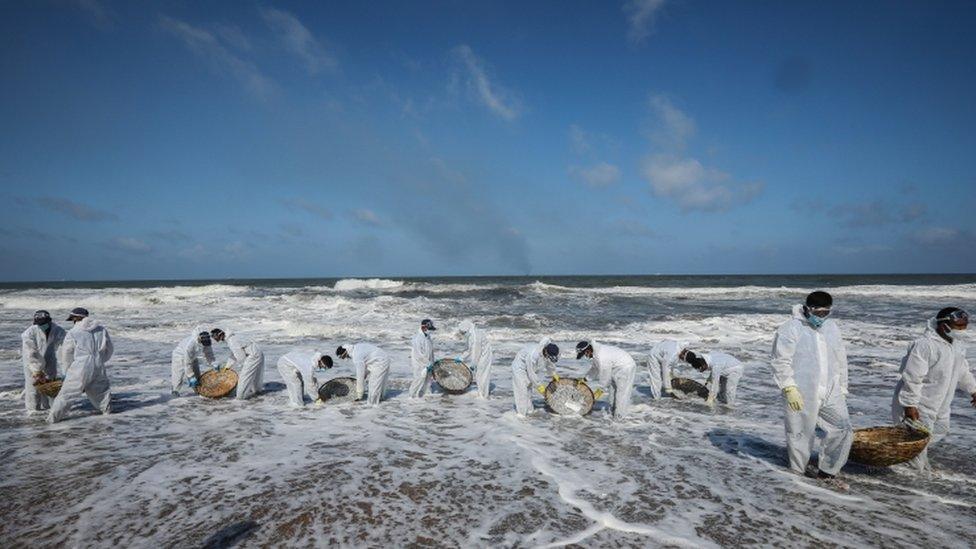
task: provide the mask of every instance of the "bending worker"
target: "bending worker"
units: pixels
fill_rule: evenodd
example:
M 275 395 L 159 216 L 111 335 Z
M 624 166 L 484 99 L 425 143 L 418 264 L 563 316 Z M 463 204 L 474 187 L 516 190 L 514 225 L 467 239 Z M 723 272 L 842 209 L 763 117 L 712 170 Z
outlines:
M 713 406 L 717 399 L 729 407 L 734 407 L 736 400 L 737 386 L 744 372 L 744 368 L 741 362 L 731 355 L 719 352 L 705 353 L 697 353 L 685 350 L 681 353 L 680 358 L 689 364 L 699 372 L 709 372 L 708 384 L 709 392 L 706 403 Z
M 465 320 L 460 323 L 458 330 L 461 336 L 465 337 L 466 349 L 459 359 L 469 365 L 475 378 L 478 395 L 483 399 L 488 398 L 490 391 L 490 372 L 493 359 L 493 350 L 491 342 L 486 331 L 475 327 L 472 321 Z
M 263 389 L 264 354 L 260 348 L 255 342 L 233 333 L 225 332 L 220 329 L 212 329 L 211 333 L 213 340 L 219 342 L 226 341 L 228 347 L 231 352 L 231 356 L 224 368 L 232 368 L 236 365 L 239 369 L 239 380 L 237 386 L 237 400 L 244 400 L 254 396 Z
M 829 318 L 832 304 L 832 297 L 827 292 L 815 291 L 807 296 L 805 304 L 793 306 L 793 317 L 778 328 L 774 337 L 771 365 L 776 383 L 784 395 L 786 439 L 791 471 L 820 479 L 833 479 L 847 461 L 853 438 L 846 400 L 848 392 L 848 368 L 846 351 L 837 322 Z M 817 426 L 826 433 L 820 453 L 818 472 L 806 470 L 816 437 Z
M 66 334 L 65 330 L 55 323 L 47 311 L 39 310 L 34 313 L 33 322 L 21 335 L 22 345 L 22 357 L 24 377 L 24 397 L 26 409 L 28 413 L 50 409 L 51 399 L 37 390 L 36 385 L 56 379 L 58 374 L 58 355 Z
M 650 376 L 650 386 L 653 398 L 673 395 L 671 381 L 672 371 L 679 359 L 679 355 L 686 347 L 677 341 L 668 339 L 655 344 L 648 355 L 648 368 Z
M 930 441 L 924 450 L 909 463 L 921 470 L 931 469 L 926 451 L 949 433 L 951 401 L 958 386 L 971 396 L 972 405 L 976 407 L 976 381 L 965 356 L 966 348 L 963 339 L 967 333 L 969 318 L 967 312 L 952 306 L 939 311 L 935 318 L 929 320 L 925 333 L 911 343 L 901 365 L 901 376 L 896 385 L 892 405 L 893 420 L 897 423 L 904 421 L 912 426 L 930 431 Z
M 320 374 L 333 367 L 333 361 L 331 357 L 320 352 L 309 350 L 298 350 L 287 353 L 277 361 L 277 368 L 286 385 L 290 403 L 295 407 L 304 407 L 306 395 L 313 402 L 318 399 L 318 391 L 319 381 L 316 374 Z
M 411 341 L 411 361 L 413 376 L 409 389 L 409 396 L 415 398 L 423 397 L 430 389 L 432 378 L 434 355 L 433 345 L 430 332 L 437 330 L 431 319 L 424 319 Z
M 368 377 L 369 383 L 367 405 L 377 405 L 383 400 L 390 367 L 390 360 L 386 352 L 372 344 L 364 343 L 360 343 L 353 345 L 347 345 L 339 346 L 336 351 L 337 357 L 343 359 L 352 359 L 356 374 L 356 399 L 362 399 L 365 391 L 365 383 Z
M 215 360 L 212 345 L 211 334 L 202 326 L 198 326 L 193 332 L 180 341 L 172 353 L 171 362 L 171 394 L 177 397 L 185 379 L 189 387 L 194 388 L 199 385 L 201 373 L 200 371 L 199 356 L 201 352 L 208 367 L 213 367 Z
M 602 387 L 609 387 L 612 391 L 611 403 L 613 418 L 625 418 L 629 413 L 631 398 L 636 372 L 636 363 L 629 353 L 615 346 L 601 344 L 596 342 L 581 341 L 576 345 L 577 359 L 585 357 L 592 359 L 592 368 L 585 376 L 589 378 L 596 378 Z
M 75 323 L 65 338 L 62 350 L 62 355 L 66 370 L 62 386 L 52 405 L 47 421 L 53 423 L 60 421 L 68 411 L 72 400 L 84 393 L 94 407 L 104 414 L 110 414 L 110 386 L 105 367 L 106 362 L 110 359 L 113 353 L 113 347 L 108 331 L 90 316 L 85 308 L 74 308 L 67 320 Z
M 549 337 L 545 337 L 538 343 L 524 346 L 517 354 L 512 364 L 512 385 L 517 415 L 524 416 L 533 410 L 532 397 L 533 387 L 544 395 L 546 386 L 541 382 L 536 372 L 536 368 L 541 366 L 545 369 L 549 378 L 556 378 L 555 364 L 558 360 L 559 352 L 558 346 L 552 343 Z

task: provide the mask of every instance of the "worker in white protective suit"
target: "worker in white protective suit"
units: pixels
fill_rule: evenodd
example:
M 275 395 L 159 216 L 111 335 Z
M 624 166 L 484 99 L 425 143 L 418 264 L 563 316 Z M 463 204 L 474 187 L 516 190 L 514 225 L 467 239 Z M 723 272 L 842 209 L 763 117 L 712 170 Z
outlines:
M 685 350 L 680 355 L 681 360 L 688 363 L 699 372 L 709 372 L 708 383 L 709 392 L 706 403 L 713 406 L 718 400 L 729 407 L 734 407 L 736 402 L 737 386 L 744 373 L 744 368 L 741 362 L 730 354 L 719 352 L 701 353 Z
M 951 401 L 958 386 L 970 396 L 972 405 L 976 408 L 976 381 L 965 356 L 969 314 L 960 309 L 952 307 L 943 309 L 934 318 L 929 320 L 925 334 L 911 343 L 901 365 L 901 376 L 895 387 L 892 409 L 893 420 L 897 423 L 904 422 L 911 426 L 929 431 L 930 440 L 925 450 L 909 463 L 920 470 L 931 470 L 927 454 L 928 449 L 943 439 L 949 433 Z
M 472 369 L 477 387 L 479 397 L 488 399 L 490 391 L 490 374 L 493 358 L 493 347 L 486 331 L 475 327 L 474 323 L 469 320 L 464 320 L 459 324 L 458 332 L 465 339 L 466 349 L 458 360 L 465 363 Z
M 822 479 L 833 479 L 847 461 L 853 438 L 846 400 L 848 392 L 848 369 L 846 349 L 836 322 L 829 317 L 833 299 L 827 292 L 817 291 L 807 295 L 805 305 L 795 305 L 792 318 L 777 328 L 773 343 L 771 362 L 775 382 L 782 391 L 784 398 L 786 440 L 791 471 Z M 825 432 L 819 459 L 819 471 L 806 470 L 814 444 L 818 427 Z
M 304 407 L 306 398 L 313 402 L 318 400 L 319 375 L 324 373 L 334 365 L 331 357 L 320 352 L 312 350 L 298 350 L 287 353 L 277 361 L 277 368 L 286 385 L 290 403 L 293 407 Z
M 517 354 L 512 364 L 512 387 L 517 415 L 524 416 L 533 410 L 532 397 L 533 389 L 544 395 L 546 386 L 539 378 L 536 369 L 540 367 L 544 368 L 548 378 L 556 378 L 555 364 L 558 360 L 559 352 L 558 346 L 552 343 L 549 337 L 545 337 L 538 343 L 524 346 Z
M 221 342 L 225 341 L 232 355 L 223 368 L 231 369 L 237 367 L 239 376 L 236 399 L 241 400 L 250 398 L 262 391 L 264 386 L 263 379 L 265 358 L 263 352 L 255 342 L 239 335 L 219 329 L 212 329 L 211 334 L 214 341 Z
M 66 335 L 62 349 L 62 362 L 65 366 L 65 376 L 60 390 L 52 405 L 47 421 L 53 423 L 60 421 L 68 411 L 72 401 L 84 393 L 94 407 L 104 414 L 109 414 L 111 401 L 110 384 L 106 372 L 106 363 L 113 355 L 113 345 L 108 331 L 94 319 L 89 317 L 89 312 L 83 308 L 74 308 L 67 320 L 76 323 Z
M 685 349 L 685 345 L 675 340 L 668 339 L 655 344 L 648 355 L 645 355 L 650 378 L 650 387 L 653 398 L 676 395 L 672 390 L 671 382 L 673 369 L 679 360 L 680 353 Z
M 581 341 L 576 345 L 577 359 L 590 358 L 592 362 L 592 366 L 585 377 L 590 378 L 596 378 L 599 385 L 610 389 L 611 395 L 611 405 L 613 417 L 617 419 L 624 418 L 629 414 L 631 399 L 637 368 L 636 363 L 629 353 L 620 348 L 591 341 Z
M 413 377 L 409 389 L 409 396 L 413 398 L 423 397 L 430 389 L 432 378 L 434 355 L 433 343 L 431 337 L 431 332 L 436 331 L 436 327 L 430 319 L 423 319 L 417 332 L 411 340 L 411 364 Z
M 209 369 L 215 364 L 211 335 L 204 326 L 199 326 L 181 340 L 171 353 L 171 392 L 172 396 L 178 396 L 184 381 L 192 389 L 199 385 L 201 376 L 200 365 L 201 353 Z
M 58 355 L 67 332 L 54 322 L 47 311 L 40 310 L 34 313 L 33 322 L 21 335 L 23 372 L 25 380 L 24 387 L 24 397 L 27 413 L 49 410 L 51 399 L 37 390 L 36 385 L 57 379 L 58 373 Z
M 356 374 L 356 399 L 362 399 L 366 389 L 365 380 L 369 381 L 367 400 L 367 405 L 377 405 L 384 399 L 390 366 L 390 360 L 386 352 L 372 344 L 364 343 L 359 343 L 354 345 L 344 345 L 337 348 L 336 355 L 342 359 L 352 359 Z

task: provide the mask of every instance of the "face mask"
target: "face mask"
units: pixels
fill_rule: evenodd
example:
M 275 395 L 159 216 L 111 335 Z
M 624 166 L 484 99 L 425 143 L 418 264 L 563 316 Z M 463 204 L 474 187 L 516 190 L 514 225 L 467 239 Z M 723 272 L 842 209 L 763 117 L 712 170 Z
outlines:
M 38 325 L 41 330 L 47 332 L 51 326 L 50 323 L 46 323 Z
M 960 330 L 954 329 L 953 330 L 950 325 L 948 332 L 948 334 L 953 340 L 957 340 L 964 343 L 970 343 L 973 341 L 971 332 L 967 329 Z
M 819 329 L 824 323 L 826 319 L 820 317 L 810 313 L 807 317 L 809 324 L 815 329 Z

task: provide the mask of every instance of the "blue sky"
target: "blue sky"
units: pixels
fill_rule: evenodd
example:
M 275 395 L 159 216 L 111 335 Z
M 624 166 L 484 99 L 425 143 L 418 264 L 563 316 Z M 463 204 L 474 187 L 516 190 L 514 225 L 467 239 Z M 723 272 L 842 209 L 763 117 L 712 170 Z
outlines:
M 331 5 L 319 2 L 114 2 L 107 0 L 5 2 L 0 9 L 0 121 L 0 280 L 551 274 L 976 272 L 976 62 L 976 4 L 942 2 L 712 2 L 665 0 L 610 2 L 378 2 Z

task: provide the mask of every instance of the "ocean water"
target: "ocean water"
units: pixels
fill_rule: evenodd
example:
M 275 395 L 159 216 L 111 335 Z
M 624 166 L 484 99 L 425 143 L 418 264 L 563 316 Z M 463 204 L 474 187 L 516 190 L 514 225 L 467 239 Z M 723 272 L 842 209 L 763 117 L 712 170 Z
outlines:
M 955 400 L 952 433 L 930 453 L 937 472 L 922 477 L 901 467 L 875 471 L 849 464 L 844 473 L 851 489 L 841 495 L 786 471 L 781 402 L 767 363 L 774 330 L 810 289 L 831 290 L 850 356 L 850 411 L 856 427 L 887 424 L 899 360 L 928 317 L 947 304 L 976 310 L 976 275 L 933 276 L 595 277 L 12 284 L 0 285 L 0 546 L 144 547 L 151 546 L 420 546 L 507 547 L 564 546 L 803 546 L 972 547 L 976 531 L 976 412 L 961 393 Z M 565 351 L 557 366 L 563 374 L 582 373 L 588 367 L 569 352 L 580 338 L 594 338 L 640 354 L 665 337 L 686 340 L 696 349 L 729 351 L 747 363 L 736 410 L 711 410 L 699 402 L 649 399 L 646 371 L 639 374 L 633 417 L 613 422 L 603 404 L 587 418 L 554 418 L 541 409 L 523 420 L 513 414 L 510 364 L 518 347 L 550 335 Z M 117 351 L 109 366 L 115 413 L 102 418 L 85 402 L 76 406 L 68 420 L 53 427 L 23 412 L 19 337 L 35 309 L 46 308 L 59 319 L 75 306 L 87 307 L 111 330 Z M 333 352 L 338 343 L 375 342 L 393 357 L 389 400 L 372 409 L 357 403 L 291 410 L 275 365 L 278 357 L 297 346 Z M 255 337 L 265 350 L 267 392 L 248 402 L 169 396 L 169 357 L 174 344 L 200 322 Z M 451 334 L 464 317 L 490 330 L 495 347 L 492 399 L 483 402 L 471 394 L 408 400 L 410 336 L 424 317 L 434 318 L 436 356 L 456 356 L 462 344 Z M 332 375 L 351 375 L 350 364 L 341 362 Z M 218 359 L 227 357 L 226 346 L 216 345 Z

